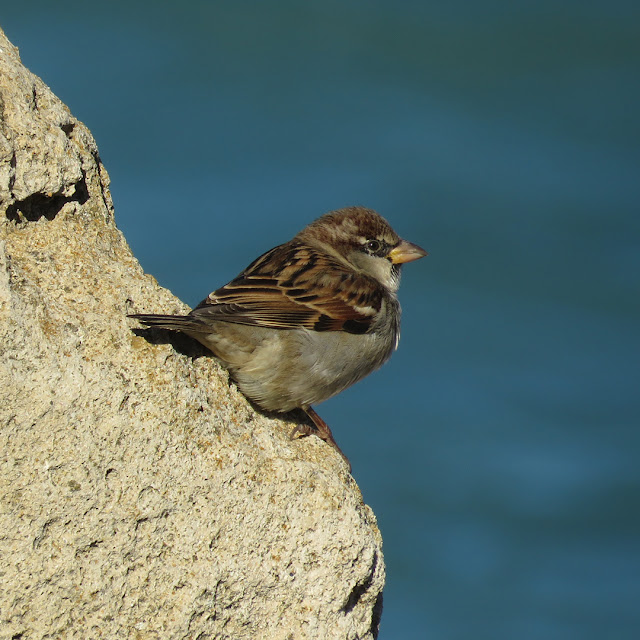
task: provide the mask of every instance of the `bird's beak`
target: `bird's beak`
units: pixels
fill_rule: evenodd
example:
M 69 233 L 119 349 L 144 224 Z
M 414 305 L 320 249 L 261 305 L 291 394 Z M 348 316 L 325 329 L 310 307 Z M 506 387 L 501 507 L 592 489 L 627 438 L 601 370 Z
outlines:
M 393 264 L 402 264 L 416 260 L 428 255 L 427 252 L 417 245 L 407 241 L 402 240 L 399 245 L 390 251 L 388 255 L 389 258 Z

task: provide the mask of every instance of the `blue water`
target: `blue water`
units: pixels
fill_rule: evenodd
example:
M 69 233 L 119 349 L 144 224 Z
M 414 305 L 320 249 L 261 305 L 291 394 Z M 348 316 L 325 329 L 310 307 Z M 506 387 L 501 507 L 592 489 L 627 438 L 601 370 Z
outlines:
M 195 304 L 261 252 L 285 240 L 320 213 L 353 203 L 378 208 L 402 235 L 430 250 L 430 257 L 406 267 L 401 292 L 404 314 L 401 349 L 380 372 L 319 408 L 350 459 L 363 494 L 378 516 L 389 571 L 380 640 L 635 639 L 640 637 L 640 335 L 640 6 L 637 2 L 357 1 L 290 2 L 52 3 L 26 0 L 4 8 L 0 23 L 30 69 L 42 77 L 94 133 L 111 178 L 118 223 L 146 270 L 188 303 Z

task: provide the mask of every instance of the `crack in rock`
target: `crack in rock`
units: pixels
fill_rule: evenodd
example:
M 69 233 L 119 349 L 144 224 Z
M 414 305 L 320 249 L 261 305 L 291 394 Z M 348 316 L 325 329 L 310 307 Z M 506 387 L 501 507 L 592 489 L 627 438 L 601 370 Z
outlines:
M 75 184 L 75 188 L 72 195 L 66 196 L 59 192 L 51 195 L 40 193 L 35 193 L 21 200 L 17 200 L 7 207 L 6 214 L 7 219 L 14 221 L 25 221 L 34 222 L 43 217 L 50 221 L 53 220 L 67 202 L 77 202 L 82 205 L 87 202 L 89 198 L 89 194 L 86 182 L 86 177 L 83 171 L 83 177 Z
M 367 576 L 362 582 L 356 583 L 350 593 L 346 603 L 344 605 L 341 610 L 342 612 L 347 613 L 351 612 L 355 607 L 363 596 L 371 586 L 373 582 L 378 562 L 378 554 L 374 552 L 371 566 Z

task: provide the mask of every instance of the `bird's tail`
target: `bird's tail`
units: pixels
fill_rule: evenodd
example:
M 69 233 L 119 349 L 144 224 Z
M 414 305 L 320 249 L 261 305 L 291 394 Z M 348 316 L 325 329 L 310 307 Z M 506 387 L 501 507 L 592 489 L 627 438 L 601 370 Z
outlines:
M 173 315 L 145 314 L 131 314 L 127 316 L 136 319 L 143 324 L 149 327 L 185 331 L 202 331 L 203 327 L 202 321 L 189 315 L 185 316 Z

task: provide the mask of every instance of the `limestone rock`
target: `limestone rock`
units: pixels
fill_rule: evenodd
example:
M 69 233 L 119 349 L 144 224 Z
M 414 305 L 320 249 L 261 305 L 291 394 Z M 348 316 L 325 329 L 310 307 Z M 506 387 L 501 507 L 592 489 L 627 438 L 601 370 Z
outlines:
M 381 541 L 374 517 L 338 454 L 315 437 L 289 441 L 293 423 L 255 413 L 213 359 L 186 339 L 168 342 L 132 331 L 137 323 L 126 318 L 127 312 L 183 312 L 187 307 L 144 273 L 115 225 L 108 178 L 91 135 L 41 80 L 22 67 L 17 51 L 0 31 L 0 568 L 0 637 L 33 640 L 42 638 L 231 639 L 363 639 L 376 637 L 384 575 Z

